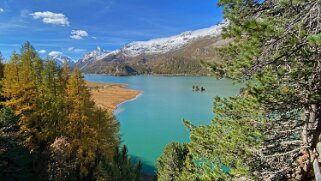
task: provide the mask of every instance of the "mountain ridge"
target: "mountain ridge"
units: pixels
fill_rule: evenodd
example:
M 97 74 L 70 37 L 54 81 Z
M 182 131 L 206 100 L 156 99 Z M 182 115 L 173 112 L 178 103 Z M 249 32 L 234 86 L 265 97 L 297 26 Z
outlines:
M 59 65 L 57 66 L 61 67 L 63 66 L 65 61 L 67 61 L 67 62 L 71 68 L 72 67 L 77 63 L 73 61 L 72 58 L 69 57 L 61 54 L 56 54 L 58 55 L 49 55 L 49 58 L 55 61 L 56 65 Z
M 184 32 L 178 35 L 162 38 L 154 39 L 146 41 L 135 41 L 127 44 L 118 50 L 112 51 L 107 51 L 103 53 L 98 57 L 92 56 L 93 52 L 88 53 L 78 61 L 77 66 L 85 73 L 91 73 L 117 75 L 157 74 L 182 75 L 207 75 L 210 73 L 207 67 L 202 66 L 201 61 L 211 62 L 216 61 L 219 59 L 217 51 L 214 49 L 227 43 L 222 39 L 220 35 L 224 27 L 228 26 L 226 21 L 217 25 L 211 27 L 193 31 Z

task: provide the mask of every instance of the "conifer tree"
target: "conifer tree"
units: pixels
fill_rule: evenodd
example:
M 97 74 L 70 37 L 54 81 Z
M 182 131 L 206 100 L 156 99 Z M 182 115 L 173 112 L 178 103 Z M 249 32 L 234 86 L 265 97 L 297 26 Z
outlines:
M 92 119 L 94 119 L 93 126 L 97 132 L 97 136 L 99 153 L 101 153 L 103 157 L 107 158 L 111 161 L 113 157 L 114 153 L 114 148 L 118 146 L 120 142 L 120 139 L 118 134 L 119 128 L 119 124 L 113 115 L 105 110 L 101 108 L 95 108 L 93 114 Z
M 14 52 L 12 55 L 10 60 L 6 65 L 4 69 L 4 78 L 1 82 L 2 88 L 2 95 L 5 97 L 10 98 L 12 102 L 7 101 L 6 105 L 7 104 L 9 106 L 14 106 L 16 101 L 17 103 L 18 101 L 19 100 L 13 100 L 18 98 L 19 93 L 19 80 L 20 82 L 19 75 L 19 70 L 20 60 L 19 55 Z
M 1 80 L 3 79 L 4 73 L 4 59 L 1 52 L 0 53 L 0 92 L 2 92 L 1 89 L 2 91 L 2 87 Z M 0 93 L 0 108 L 2 107 L 1 102 L 5 101 L 4 100 L 3 94 L 2 96 Z
M 81 180 L 95 180 L 97 173 L 101 173 L 99 165 L 102 159 L 107 163 L 112 162 L 114 154 L 114 148 L 119 146 L 120 139 L 118 134 L 119 128 L 119 124 L 112 114 L 100 108 L 96 107 L 92 99 L 83 77 L 76 66 L 72 74 L 66 61 L 64 67 L 60 70 L 54 61 L 50 59 L 42 61 L 29 42 L 22 46 L 20 54 L 14 53 L 4 69 L 4 77 L 1 81 L 2 88 L 0 90 L 5 99 L 3 105 L 14 112 L 14 117 L 17 118 L 16 122 L 17 129 L 15 135 L 19 139 L 14 139 L 13 146 L 20 145 L 20 138 L 23 143 L 21 149 L 28 148 L 23 153 L 30 157 L 29 161 L 31 166 L 27 170 L 31 172 L 34 179 L 43 179 L 47 177 L 52 180 L 72 179 Z M 136 167 L 130 167 L 130 178 L 139 178 L 136 173 L 140 172 L 141 168 L 141 164 Z M 0 116 L 0 141 L 2 141 L 2 120 Z M 0 168 L 3 161 L 0 154 Z M 17 153 L 13 148 L 13 155 Z M 22 163 L 28 160 L 21 160 Z
M 71 70 L 70 72 L 70 67 L 67 61 L 64 61 L 64 62 L 63 66 L 58 75 L 59 77 L 59 79 L 64 90 L 66 88 L 69 77 L 70 79 Z
M 229 24 L 222 35 L 232 40 L 226 48 L 221 49 L 223 61 L 212 66 L 217 77 L 227 77 L 242 82 L 247 82 L 246 87 L 240 96 L 224 99 L 216 99 L 214 109 L 215 117 L 210 125 L 204 126 L 194 126 L 186 121 L 187 126 L 191 131 L 191 142 L 188 147 L 193 159 L 187 161 L 182 177 L 193 180 L 197 179 L 208 180 L 246 179 L 267 180 L 298 180 L 321 179 L 319 164 L 321 127 L 320 117 L 321 113 L 321 59 L 320 55 L 321 41 L 321 29 L 320 14 L 321 4 L 319 0 L 306 1 L 302 0 L 261 1 L 225 0 L 220 0 L 218 4 L 224 7 L 224 15 Z
M 320 137 L 321 91 L 321 63 L 320 50 L 321 42 L 320 1 L 316 0 L 306 1 L 301 0 L 295 1 L 227 1 L 223 0 L 219 3 L 225 7 L 225 16 L 230 22 L 230 26 L 226 29 L 225 36 L 235 40 L 222 52 L 225 60 L 219 68 L 230 77 L 238 80 L 253 79 L 253 84 L 247 87 L 251 95 L 255 97 L 265 110 L 268 120 L 266 127 L 263 131 L 264 139 L 263 145 L 259 151 L 261 155 L 260 159 L 261 163 L 259 169 L 261 176 L 273 179 L 287 179 L 306 180 L 315 175 L 320 175 L 317 146 Z
M 4 67 L 4 59 L 2 54 L 0 51 L 0 81 L 3 77 Z M 1 89 L 1 84 L 0 87 Z
M 226 76 L 239 81 L 247 81 L 248 83 L 245 89 L 245 97 L 228 99 L 221 101 L 216 100 L 215 105 L 222 105 L 213 109 L 216 115 L 211 125 L 197 127 L 187 124 L 191 130 L 191 139 L 190 150 L 197 160 L 204 154 L 206 162 L 197 166 L 197 171 L 207 178 L 214 178 L 219 179 L 223 175 L 234 178 L 238 178 L 243 176 L 256 177 L 262 179 L 279 180 L 283 179 L 306 180 L 314 176 L 318 177 L 320 170 L 318 160 L 318 147 L 320 135 L 321 69 L 320 48 L 321 42 L 320 1 L 316 0 L 310 1 L 290 1 L 286 0 L 278 1 L 254 1 L 232 0 L 222 0 L 218 3 L 224 7 L 224 14 L 230 25 L 225 29 L 224 36 L 233 40 L 228 47 L 221 50 L 224 61 L 220 64 L 213 65 L 213 69 L 218 77 Z M 213 163 L 221 163 L 229 168 L 227 172 L 218 165 L 213 167 Z
M 187 159 L 188 151 L 187 145 L 176 143 L 172 143 L 168 145 L 167 145 L 162 156 L 158 159 L 156 164 L 157 170 L 157 179 L 160 180 L 169 181 L 180 180 L 182 173 L 184 169 L 185 160 Z
M 190 136 L 191 142 L 188 146 L 189 150 L 189 154 L 192 160 L 186 159 L 185 167 L 190 167 L 190 169 L 184 169 L 182 176 L 183 178 L 205 180 L 219 180 L 238 179 L 242 176 L 255 176 L 255 174 L 251 175 L 251 173 L 255 173 L 258 162 L 258 156 L 254 151 L 259 149 L 263 140 L 261 131 L 264 127 L 264 110 L 253 96 L 246 94 L 245 95 L 223 99 L 216 97 L 214 104 L 214 109 L 215 117 L 210 125 L 199 126 L 197 127 L 188 122 L 185 122 L 186 126 L 191 130 Z
M 25 144 L 32 152 L 38 148 L 37 141 L 38 143 L 37 133 L 38 125 L 39 118 L 35 117 L 34 111 L 36 106 L 37 92 L 37 78 L 35 68 L 35 62 L 40 60 L 33 47 L 27 42 L 21 49 L 21 55 L 13 54 L 11 60 L 5 68 L 4 74 L 4 78 L 2 82 L 3 88 L 3 95 L 8 99 L 4 104 L 7 106 L 12 107 L 20 118 L 21 119 L 19 123 L 20 124 L 22 133 L 26 135 Z
M 19 127 L 18 123 L 19 119 L 10 108 L 6 107 L 0 109 L 0 180 L 33 180 L 32 167 L 32 163 L 30 157 L 29 151 L 21 145 L 22 137 L 19 133 Z
M 65 126 L 65 131 L 66 135 L 70 140 L 73 151 L 76 155 L 77 171 L 82 179 L 90 174 L 96 165 L 96 152 L 98 148 L 97 132 L 92 125 L 94 120 L 91 118 L 94 106 L 94 102 L 91 100 L 89 91 L 82 76 L 77 67 L 76 66 L 68 81 L 67 85 L 66 94 L 64 98 L 65 103 L 65 107 L 67 115 L 67 122 Z
M 62 129 L 64 116 L 64 108 L 63 95 L 64 91 L 61 89 L 64 89 L 61 84 L 62 84 L 58 79 L 59 69 L 54 61 L 49 59 L 45 63 L 45 64 L 41 73 L 42 77 L 42 83 L 39 87 L 38 97 L 39 97 L 37 104 L 37 113 L 41 116 L 42 128 L 41 134 L 44 139 L 48 142 L 52 142 L 55 138 L 60 136 L 62 133 Z
M 103 158 L 100 162 L 100 175 L 101 180 L 108 180 L 127 181 L 139 181 L 143 179 L 141 179 L 142 163 L 139 161 L 136 166 L 134 165 L 128 155 L 128 151 L 126 146 L 123 146 L 120 150 L 117 146 L 112 160 L 110 163 L 106 158 Z

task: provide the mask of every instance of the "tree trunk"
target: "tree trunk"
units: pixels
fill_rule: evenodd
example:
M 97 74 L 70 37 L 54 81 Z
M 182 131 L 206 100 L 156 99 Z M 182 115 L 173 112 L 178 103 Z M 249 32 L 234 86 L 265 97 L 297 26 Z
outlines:
M 321 175 L 320 168 L 319 164 L 318 159 L 319 158 L 315 157 L 313 163 L 313 167 L 315 178 L 316 181 L 321 181 Z
M 302 138 L 304 150 L 301 151 L 305 152 L 305 150 L 308 154 L 308 157 L 305 158 L 303 164 L 300 166 L 302 167 L 301 172 L 301 180 L 305 180 L 309 177 L 309 173 L 311 169 L 311 167 L 313 167 L 316 179 L 318 181 L 319 176 L 321 181 L 321 176 L 320 169 L 316 153 L 314 150 L 316 150 L 316 146 L 319 141 L 319 137 L 321 132 L 320 111 L 320 106 L 316 104 L 310 104 L 305 110 L 304 116 L 305 116 L 304 120 L 305 122 L 302 133 Z

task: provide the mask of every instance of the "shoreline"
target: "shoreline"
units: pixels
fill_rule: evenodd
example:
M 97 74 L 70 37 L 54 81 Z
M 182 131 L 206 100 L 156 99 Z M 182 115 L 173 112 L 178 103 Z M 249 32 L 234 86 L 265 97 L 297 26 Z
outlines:
M 114 113 L 115 113 L 120 105 L 127 102 L 132 101 L 136 99 L 141 95 L 143 94 L 143 92 L 136 90 L 127 89 L 128 85 L 128 84 L 109 83 L 91 82 L 87 82 L 89 81 L 86 82 L 88 89 L 89 87 L 92 98 L 96 104 L 96 105 Z
M 103 75 L 107 76 L 122 77 L 139 76 L 151 76 L 168 77 L 213 77 L 213 75 L 211 74 L 204 75 L 200 75 L 194 74 L 196 75 L 190 74 L 137 74 L 121 75 L 108 74 L 100 73 L 102 74 L 98 73 L 85 73 L 83 74 L 90 75 Z
M 143 92 L 141 92 L 137 95 L 135 95 L 137 96 L 131 99 L 127 100 L 126 100 L 122 102 L 121 102 L 116 106 L 115 110 L 113 110 L 114 115 L 118 115 L 117 114 L 122 112 L 124 110 L 119 110 L 119 107 L 123 104 L 133 101 L 137 100 L 137 99 L 143 95 Z

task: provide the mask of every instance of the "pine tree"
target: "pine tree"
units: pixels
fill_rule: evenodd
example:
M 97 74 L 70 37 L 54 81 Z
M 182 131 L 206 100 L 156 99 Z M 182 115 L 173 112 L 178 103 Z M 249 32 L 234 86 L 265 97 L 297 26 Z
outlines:
M 212 163 L 220 162 L 232 170 L 228 174 L 235 177 L 241 177 L 249 174 L 258 178 L 276 180 L 284 179 L 307 180 L 314 176 L 320 175 L 317 146 L 320 137 L 321 91 L 321 71 L 320 52 L 321 38 L 320 8 L 320 1 L 290 1 L 286 0 L 280 1 L 258 1 L 222 0 L 218 3 L 224 7 L 224 14 L 230 25 L 225 29 L 224 36 L 233 40 L 228 47 L 221 50 L 224 61 L 212 67 L 217 76 L 225 76 L 240 81 L 247 81 L 246 93 L 255 100 L 243 107 L 237 99 L 232 104 L 230 99 L 223 101 L 223 109 L 215 109 L 216 116 L 212 124 L 208 127 L 191 127 L 191 152 L 195 152 L 199 156 L 203 154 L 211 161 L 209 164 L 201 165 L 197 170 L 207 176 L 213 176 L 212 169 Z M 218 173 L 224 173 L 224 169 L 215 166 L 214 178 L 220 178 Z M 248 161 L 241 158 L 253 160 L 252 164 L 247 164 L 249 167 L 241 166 Z M 261 141 L 262 145 L 258 147 L 255 141 Z M 262 116 L 255 117 L 260 111 Z M 227 133 L 236 133 L 226 137 Z M 248 112 L 244 116 L 243 109 Z M 220 143 L 222 139 L 225 143 Z
M 158 159 L 156 164 L 157 170 L 157 179 L 160 180 L 169 181 L 180 180 L 180 178 L 184 169 L 185 160 L 187 159 L 188 154 L 188 150 L 187 145 L 176 143 L 172 143 L 168 145 L 167 145 L 162 156 Z
M 100 161 L 100 180 L 108 180 L 127 181 L 139 181 L 143 179 L 141 179 L 142 163 L 139 161 L 137 165 L 135 166 L 132 162 L 128 155 L 128 151 L 126 146 L 123 146 L 120 150 L 117 146 L 112 160 L 110 163 L 105 157 Z
M 319 164 L 318 160 L 321 131 L 320 123 L 321 107 L 321 58 L 320 53 L 321 43 L 320 0 L 314 0 L 307 1 L 301 0 L 263 1 L 220 0 L 218 4 L 224 7 L 224 15 L 229 25 L 224 31 L 223 36 L 232 40 L 228 46 L 220 50 L 224 61 L 211 65 L 217 77 L 227 77 L 238 81 L 247 83 L 241 95 L 227 99 L 216 99 L 214 105 L 215 117 L 210 125 L 204 126 L 194 126 L 186 121 L 186 125 L 191 129 L 191 142 L 188 146 L 192 159 L 187 162 L 182 176 L 189 179 L 216 180 L 236 179 L 279 180 L 296 180 L 321 179 Z
M 247 87 L 251 94 L 263 105 L 268 117 L 267 127 L 263 130 L 264 142 L 260 151 L 263 156 L 261 156 L 262 166 L 266 171 L 261 173 L 261 177 L 269 177 L 273 179 L 289 179 L 306 180 L 313 175 L 312 168 L 314 167 L 315 176 L 320 174 L 316 146 L 320 140 L 321 88 L 321 60 L 320 53 L 321 39 L 320 4 L 319 0 L 305 1 L 301 0 L 295 1 L 229 1 L 221 0 L 221 5 L 225 6 L 225 16 L 230 22 L 230 26 L 226 29 L 225 36 L 235 40 L 223 52 L 225 60 L 221 69 L 230 77 L 240 80 L 252 79 L 254 83 Z
M 259 149 L 263 139 L 261 132 L 264 127 L 264 110 L 254 97 L 250 95 L 244 95 L 235 97 L 220 99 L 222 98 L 216 97 L 214 103 L 214 109 L 215 117 L 210 125 L 199 126 L 197 127 L 188 122 L 185 122 L 186 126 L 191 130 L 190 136 L 191 142 L 188 146 L 189 150 L 189 155 L 193 159 L 184 164 L 189 165 L 190 169 L 187 169 L 181 174 L 190 179 L 196 178 L 200 180 L 227 180 L 233 178 L 235 179 L 241 176 L 255 176 L 250 174 L 256 170 L 252 169 L 257 166 L 257 159 L 258 155 L 253 153 Z

